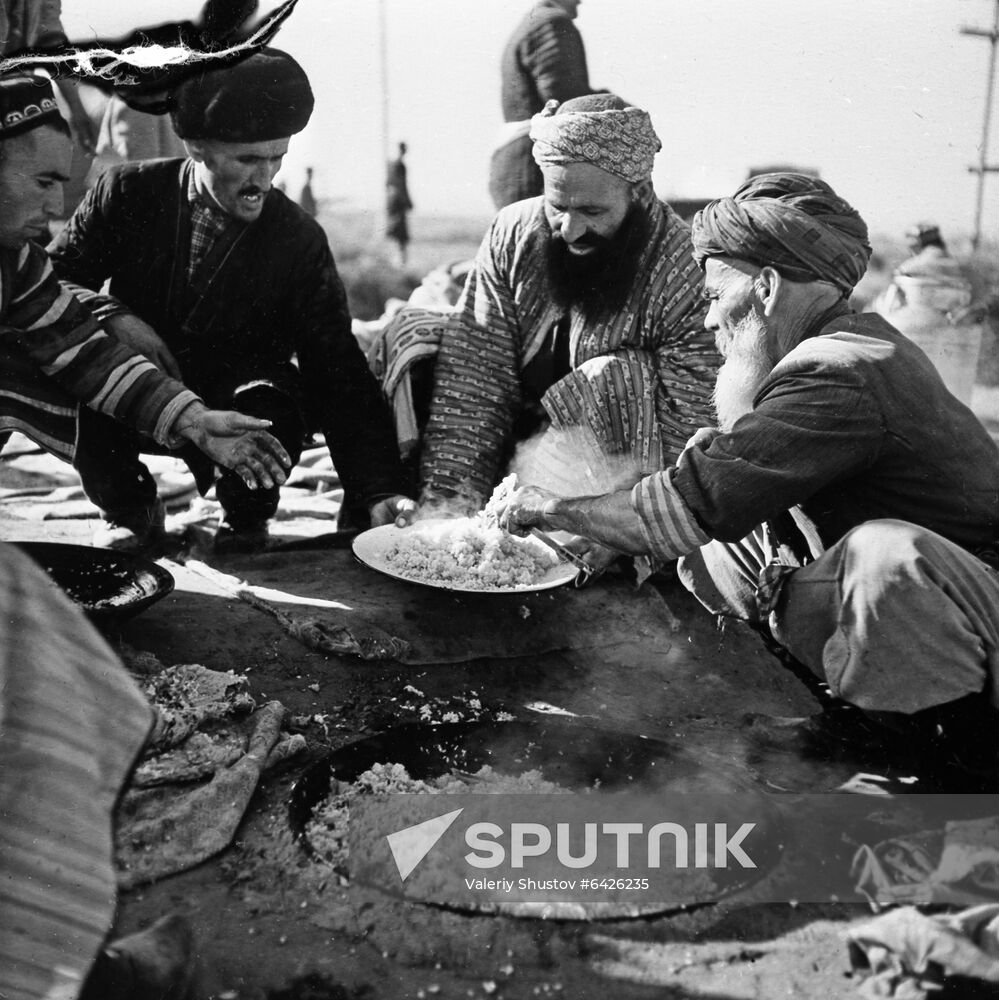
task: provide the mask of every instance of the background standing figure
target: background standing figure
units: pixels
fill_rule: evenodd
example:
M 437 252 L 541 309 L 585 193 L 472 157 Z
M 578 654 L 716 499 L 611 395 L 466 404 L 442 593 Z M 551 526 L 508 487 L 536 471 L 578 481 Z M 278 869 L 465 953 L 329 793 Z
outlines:
M 306 179 L 301 190 L 298 201 L 299 207 L 314 219 L 317 214 L 317 203 L 312 189 L 313 167 L 305 167 Z
M 532 143 L 528 133 L 532 116 L 542 111 L 550 99 L 562 102 L 591 93 L 583 40 L 574 23 L 581 0 L 542 0 L 534 4 L 509 38 L 501 59 L 501 104 L 505 124 L 497 138 L 490 164 L 489 193 L 497 210 L 511 203 L 543 194 L 543 178 L 532 154 Z
M 905 233 L 911 256 L 896 267 L 892 282 L 874 309 L 890 319 L 892 313 L 910 304 L 925 305 L 946 314 L 969 305 L 972 297 L 971 284 L 961 265 L 950 253 L 937 225 L 930 222 L 920 222 Z
M 400 266 L 405 266 L 407 259 L 407 249 L 409 241 L 408 220 L 408 212 L 412 210 L 413 205 L 408 192 L 407 169 L 404 158 L 408 148 L 404 142 L 398 144 L 398 157 L 389 163 L 386 180 L 386 236 L 398 245 L 398 261 Z

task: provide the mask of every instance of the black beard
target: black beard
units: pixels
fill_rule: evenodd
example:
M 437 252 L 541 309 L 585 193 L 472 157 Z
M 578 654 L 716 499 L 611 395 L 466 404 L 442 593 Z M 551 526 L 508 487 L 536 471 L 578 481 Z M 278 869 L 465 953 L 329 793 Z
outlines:
M 597 319 L 622 310 L 633 291 L 640 257 L 647 245 L 652 223 L 649 215 L 642 206 L 633 203 L 614 236 L 602 237 L 591 234 L 579 241 L 596 248 L 594 252 L 581 257 L 571 253 L 561 237 L 551 232 L 546 242 L 546 262 L 550 293 L 556 304 L 565 309 L 577 306 L 588 319 Z

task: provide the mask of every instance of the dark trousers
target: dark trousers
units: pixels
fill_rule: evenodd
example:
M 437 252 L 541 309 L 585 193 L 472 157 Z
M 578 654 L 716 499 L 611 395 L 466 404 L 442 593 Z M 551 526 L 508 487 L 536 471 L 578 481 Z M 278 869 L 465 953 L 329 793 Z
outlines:
M 518 201 L 542 194 L 544 190 L 544 180 L 540 169 L 534 159 L 532 151 L 533 143 L 527 135 L 507 143 L 492 154 L 489 169 L 489 192 L 496 210 Z
M 211 460 L 190 443 L 172 453 L 121 423 L 87 408 L 81 408 L 75 464 L 87 497 L 112 521 L 119 515 L 150 507 L 156 500 L 156 482 L 141 460 L 140 453 L 171 454 L 183 459 L 194 474 L 199 491 L 203 496 L 214 483 L 217 497 L 225 512 L 226 520 L 236 528 L 258 524 L 274 515 L 278 505 L 280 488 L 250 490 L 234 472 L 216 469 Z M 306 431 L 304 420 L 295 399 L 266 382 L 254 382 L 236 389 L 226 407 L 272 421 L 270 431 L 283 445 L 295 465 L 300 458 Z

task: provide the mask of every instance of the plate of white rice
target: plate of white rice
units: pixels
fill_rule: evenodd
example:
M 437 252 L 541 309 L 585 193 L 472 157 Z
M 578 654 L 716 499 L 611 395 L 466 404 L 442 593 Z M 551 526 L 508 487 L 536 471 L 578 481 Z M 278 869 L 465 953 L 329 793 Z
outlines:
M 359 560 L 374 569 L 398 579 L 454 591 L 485 593 L 519 593 L 555 588 L 575 580 L 577 568 L 561 559 L 549 548 L 535 538 L 514 536 L 480 517 L 422 519 L 404 529 L 393 524 L 376 527 L 363 532 L 354 539 L 353 550 Z

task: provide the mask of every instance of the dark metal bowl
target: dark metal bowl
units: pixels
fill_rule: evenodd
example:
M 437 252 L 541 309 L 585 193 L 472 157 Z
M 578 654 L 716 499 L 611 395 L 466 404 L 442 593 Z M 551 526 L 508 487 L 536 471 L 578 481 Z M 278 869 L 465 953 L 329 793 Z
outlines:
M 119 623 L 136 615 L 174 590 L 175 580 L 168 571 L 149 559 L 133 554 L 75 544 L 26 541 L 12 543 L 38 564 L 61 589 L 98 625 Z

